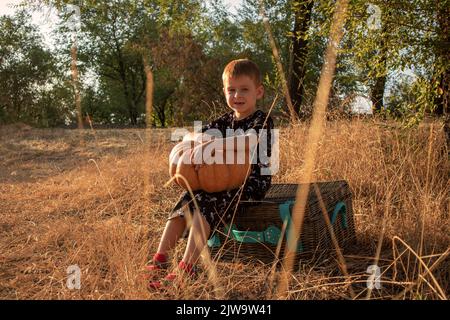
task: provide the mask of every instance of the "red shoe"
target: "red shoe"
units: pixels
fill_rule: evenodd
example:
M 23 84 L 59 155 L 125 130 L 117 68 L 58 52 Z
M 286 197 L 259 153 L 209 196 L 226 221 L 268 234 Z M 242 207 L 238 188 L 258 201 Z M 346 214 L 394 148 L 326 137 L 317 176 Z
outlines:
M 178 277 L 181 276 L 181 278 L 184 274 L 188 274 L 188 278 L 192 279 L 196 277 L 197 273 L 195 266 L 186 264 L 182 261 L 179 264 L 179 270 L 183 273 L 179 275 L 176 273 L 170 273 L 163 279 L 159 281 L 153 281 L 149 282 L 148 287 L 152 289 L 157 289 L 166 288 L 173 285 Z
M 177 274 L 175 273 L 169 273 L 163 280 L 157 281 L 153 281 L 149 282 L 148 287 L 152 289 L 159 289 L 171 286 L 174 282 L 177 276 Z
M 168 267 L 168 263 L 163 263 L 156 261 L 151 261 L 153 262 L 149 265 L 145 266 L 145 270 L 150 272 L 158 270 L 166 270 Z
M 162 276 L 162 272 L 166 271 L 169 265 L 167 261 L 167 257 L 165 255 L 161 254 L 155 254 L 155 255 L 152 260 L 151 264 L 148 265 L 144 267 L 146 275 L 145 273 L 144 277 L 147 281 L 148 280 L 157 276 L 159 277 Z

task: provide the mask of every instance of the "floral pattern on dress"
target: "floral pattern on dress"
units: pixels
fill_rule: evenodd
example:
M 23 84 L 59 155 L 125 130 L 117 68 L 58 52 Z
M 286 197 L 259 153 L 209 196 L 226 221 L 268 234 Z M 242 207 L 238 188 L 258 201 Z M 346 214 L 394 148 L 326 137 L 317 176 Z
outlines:
M 240 120 L 236 119 L 233 111 L 225 114 L 213 121 L 202 127 L 202 132 L 212 129 L 218 129 L 222 135 L 223 139 L 227 137 L 227 129 L 237 130 L 241 129 L 245 132 L 250 129 L 254 129 L 260 136 L 260 139 L 266 139 L 264 144 L 259 143 L 257 147 L 257 162 L 251 165 L 251 171 L 243 187 L 242 192 L 239 192 L 239 188 L 231 190 L 214 193 L 209 193 L 202 190 L 194 191 L 193 193 L 201 213 L 209 224 L 212 232 L 219 224 L 224 224 L 230 222 L 240 201 L 253 200 L 262 200 L 271 185 L 271 175 L 261 175 L 261 169 L 270 165 L 265 161 L 271 157 L 272 136 L 271 131 L 274 127 L 272 118 L 260 110 L 256 110 L 252 115 Z M 170 213 L 169 219 L 178 216 L 184 216 L 184 207 L 188 204 L 190 212 L 194 212 L 195 206 L 190 194 L 187 190 L 181 197 Z M 264 147 L 262 153 L 264 157 L 260 158 L 260 145 Z M 266 129 L 262 135 L 260 129 Z

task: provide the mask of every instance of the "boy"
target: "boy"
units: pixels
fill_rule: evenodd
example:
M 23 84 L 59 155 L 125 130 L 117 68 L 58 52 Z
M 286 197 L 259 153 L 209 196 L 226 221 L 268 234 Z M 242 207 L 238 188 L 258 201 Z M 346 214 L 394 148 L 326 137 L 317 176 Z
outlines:
M 258 160 L 251 165 L 251 171 L 242 189 L 235 189 L 221 192 L 209 193 L 201 190 L 193 192 L 201 214 L 194 214 L 184 255 L 178 266 L 183 275 L 194 276 L 196 272 L 195 265 L 208 238 L 220 224 L 231 222 L 235 208 L 240 200 L 259 200 L 263 199 L 271 184 L 271 176 L 261 174 L 261 169 L 269 166 L 269 162 L 263 159 L 271 156 L 271 129 L 273 129 L 273 120 L 266 114 L 256 108 L 256 102 L 263 97 L 264 91 L 258 66 L 253 62 L 247 59 L 232 60 L 225 68 L 222 76 L 223 82 L 223 89 L 228 107 L 232 110 L 202 128 L 202 132 L 212 129 L 219 130 L 224 139 L 218 138 L 202 144 L 194 149 L 192 157 L 195 161 L 207 144 L 214 143 L 216 148 L 232 148 L 236 150 L 237 146 L 244 145 L 249 150 L 256 145 L 250 145 L 257 139 L 250 139 L 250 135 L 257 133 L 261 139 L 267 139 L 263 144 L 260 140 L 256 154 Z M 175 247 L 178 240 L 182 237 L 186 227 L 185 213 L 194 213 L 195 207 L 189 192 L 186 192 L 177 203 L 171 213 L 160 241 L 157 253 L 153 256 L 152 263 L 145 269 L 154 276 L 157 272 L 168 268 L 168 252 Z M 176 273 L 170 273 L 161 281 L 153 281 L 148 284 L 152 288 L 158 288 L 172 281 L 177 277 Z M 242 129 L 246 134 L 227 137 L 227 129 L 237 130 Z M 200 235 L 200 245 L 196 245 L 195 234 Z M 264 148 L 263 152 L 265 157 L 260 157 L 260 147 Z M 230 139 L 235 139 L 233 144 L 225 143 Z M 265 135 L 261 134 L 261 129 L 265 129 Z

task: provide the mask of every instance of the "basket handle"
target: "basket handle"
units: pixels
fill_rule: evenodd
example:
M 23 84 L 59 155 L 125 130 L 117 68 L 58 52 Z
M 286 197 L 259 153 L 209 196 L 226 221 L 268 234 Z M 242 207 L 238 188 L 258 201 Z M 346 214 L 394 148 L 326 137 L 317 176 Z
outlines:
M 238 231 L 236 227 L 233 223 L 232 227 L 226 226 L 224 230 L 227 234 L 231 229 L 231 234 L 234 240 L 243 243 L 268 243 L 273 245 L 277 244 L 281 235 L 281 230 L 274 226 L 270 226 L 265 230 L 260 232 L 256 231 Z
M 230 231 L 233 239 L 242 243 L 268 243 L 272 245 L 276 245 L 281 237 L 281 230 L 274 226 L 270 226 L 264 231 L 239 231 L 233 223 L 230 228 L 229 224 L 225 226 L 224 231 L 227 235 Z M 287 239 L 289 239 L 290 225 L 292 219 L 291 216 L 291 207 L 295 204 L 295 200 L 289 200 L 279 205 L 279 209 L 280 217 L 283 222 L 287 221 L 286 226 L 286 233 Z M 346 211 L 346 204 L 340 200 L 336 205 L 331 216 L 330 222 L 333 225 L 337 219 L 339 213 L 342 217 L 341 222 L 342 227 L 346 229 L 348 227 Z M 220 239 L 216 233 L 207 241 L 208 247 L 220 247 L 221 243 Z M 299 239 L 296 250 L 300 254 L 303 250 L 302 241 Z M 288 242 L 287 241 L 289 247 L 289 240 Z
M 244 243 L 262 243 L 266 242 L 273 245 L 277 244 L 280 238 L 281 234 L 281 230 L 274 226 L 269 226 L 266 230 L 261 232 L 255 231 L 238 231 L 234 223 L 230 228 L 228 224 L 225 226 L 224 231 L 227 235 L 231 231 L 230 233 L 233 239 L 239 242 Z M 279 211 L 281 219 L 283 221 L 283 225 L 287 220 L 286 230 L 287 234 L 287 239 L 289 239 L 290 226 L 291 220 L 291 206 L 296 202 L 292 200 L 289 200 L 279 205 Z M 208 241 L 208 247 L 219 247 L 221 243 L 220 239 L 216 233 Z M 299 240 L 296 247 L 296 251 L 300 253 L 303 251 L 303 247 L 301 241 Z
M 289 239 L 289 237 L 291 230 L 290 226 L 291 222 L 291 206 L 295 205 L 295 200 L 288 200 L 283 203 L 279 205 L 279 211 L 281 219 L 283 224 L 286 222 L 286 239 Z M 297 243 L 296 248 L 291 248 L 290 245 L 290 241 L 287 240 L 287 242 L 288 246 L 291 251 L 296 251 L 299 253 L 303 251 L 303 247 L 302 243 L 300 239 L 299 238 Z
M 341 223 L 342 227 L 346 229 L 348 228 L 347 216 L 346 211 L 346 206 L 345 202 L 341 201 L 336 204 L 332 213 L 330 219 L 331 224 L 333 225 L 337 219 L 337 218 L 340 213 L 342 218 Z M 283 221 L 287 219 L 288 221 L 288 228 L 291 218 L 290 212 L 292 211 L 291 208 L 295 203 L 296 202 L 292 200 L 288 200 L 279 206 L 280 208 L 280 215 Z
M 281 235 L 281 230 L 274 226 L 270 226 L 264 231 L 259 232 L 255 231 L 239 231 L 233 223 L 230 228 L 229 224 L 224 227 L 224 231 L 227 235 L 229 231 L 233 239 L 239 242 L 244 243 L 263 243 L 265 242 L 273 245 L 277 244 Z M 221 243 L 220 239 L 216 233 L 208 241 L 208 247 L 220 247 Z
M 341 224 L 344 229 L 346 229 L 348 228 L 347 217 L 346 208 L 346 204 L 343 202 L 341 201 L 336 204 L 336 205 L 331 216 L 330 222 L 331 222 L 332 226 L 336 220 L 339 213 L 340 213 L 342 218 L 341 220 Z

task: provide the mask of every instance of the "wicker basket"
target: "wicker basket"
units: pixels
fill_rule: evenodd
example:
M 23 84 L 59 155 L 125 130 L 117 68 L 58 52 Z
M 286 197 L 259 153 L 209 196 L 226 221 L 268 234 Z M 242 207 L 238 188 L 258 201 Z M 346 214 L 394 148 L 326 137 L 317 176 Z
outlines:
M 288 223 L 298 188 L 305 185 L 289 184 L 273 184 L 263 201 L 247 201 L 241 202 L 235 219 L 232 224 L 216 231 L 215 235 L 208 242 L 213 258 L 219 258 L 226 261 L 243 260 L 259 260 L 264 263 L 273 263 L 276 258 L 276 250 L 280 237 L 282 241 L 278 257 L 279 262 L 284 256 L 286 235 L 283 234 L 283 220 Z M 356 240 L 355 234 L 352 209 L 351 192 L 346 181 L 317 182 L 321 197 L 331 220 L 334 232 L 341 248 L 345 248 Z M 329 254 L 334 248 L 319 202 L 319 200 L 312 183 L 309 192 L 301 238 L 296 249 L 295 267 L 301 259 L 308 259 Z M 285 230 L 289 230 L 288 226 Z

